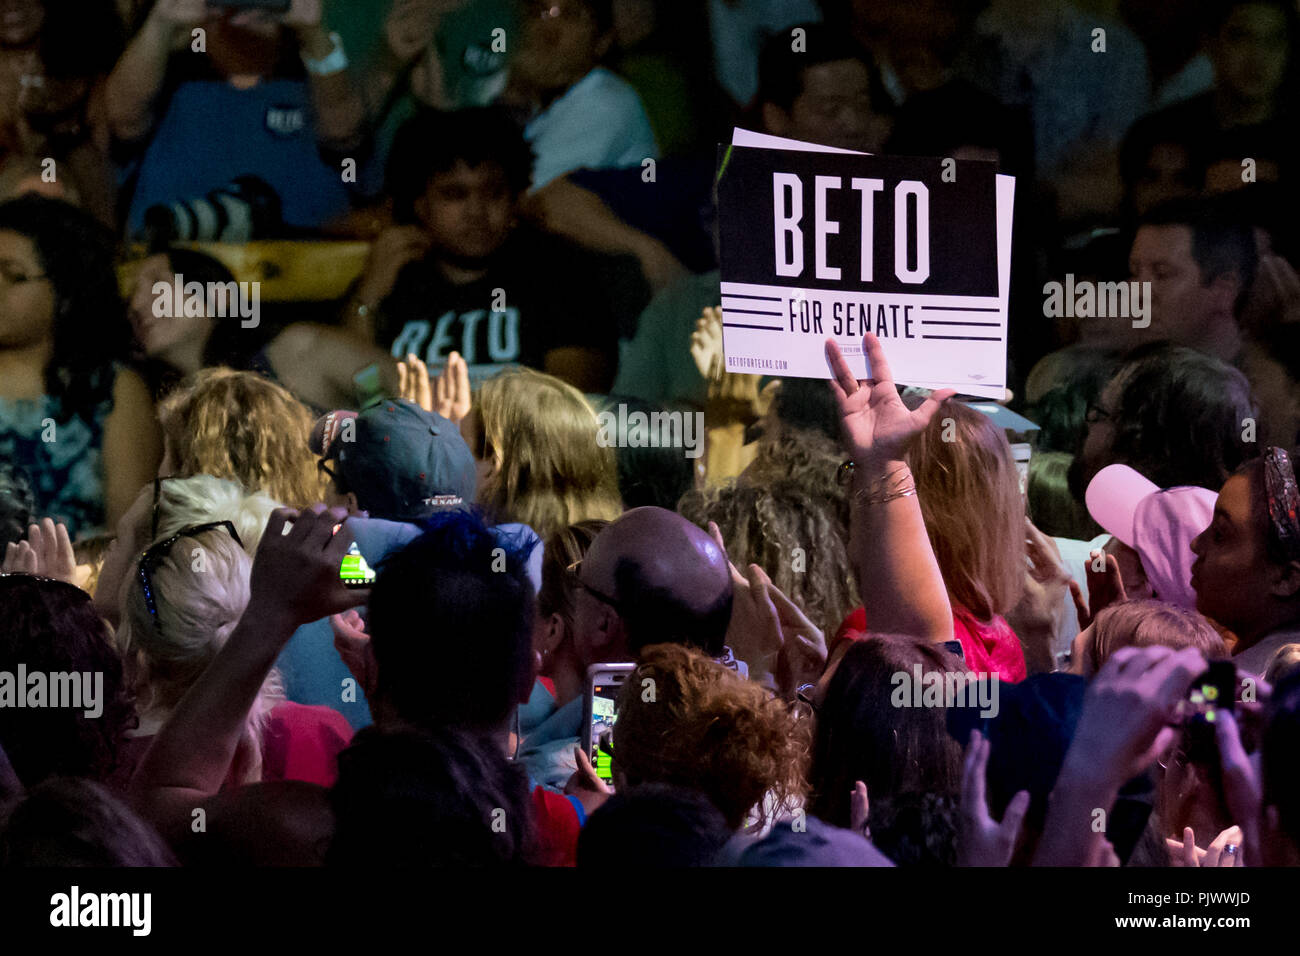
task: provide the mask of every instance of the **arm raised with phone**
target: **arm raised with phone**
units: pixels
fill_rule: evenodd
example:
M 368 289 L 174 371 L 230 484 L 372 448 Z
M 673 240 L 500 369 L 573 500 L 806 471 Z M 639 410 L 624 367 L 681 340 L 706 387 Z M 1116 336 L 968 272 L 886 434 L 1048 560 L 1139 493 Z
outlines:
M 299 626 L 366 602 L 368 591 L 346 588 L 339 579 L 339 565 L 353 538 L 344 529 L 334 530 L 347 516 L 345 511 L 318 505 L 301 513 L 283 507 L 272 512 L 252 567 L 250 601 L 235 630 L 196 683 L 187 692 L 157 736 L 131 780 L 131 800 L 171 842 L 186 833 L 192 812 L 220 790 L 238 745 L 248 713 L 278 655 Z

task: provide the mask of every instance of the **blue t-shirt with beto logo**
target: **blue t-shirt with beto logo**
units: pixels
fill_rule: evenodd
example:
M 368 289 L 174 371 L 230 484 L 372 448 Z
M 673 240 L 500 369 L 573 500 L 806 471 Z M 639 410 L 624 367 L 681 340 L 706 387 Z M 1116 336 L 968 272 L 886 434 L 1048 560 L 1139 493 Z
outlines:
M 317 228 L 347 213 L 351 204 L 341 165 L 329 166 L 319 152 L 313 125 L 309 85 L 304 79 L 267 79 L 248 89 L 240 89 L 220 79 L 193 79 L 177 85 L 142 156 L 128 219 L 129 233 L 139 235 L 149 206 L 197 199 L 243 175 L 261 177 L 279 195 L 284 223 L 295 228 Z

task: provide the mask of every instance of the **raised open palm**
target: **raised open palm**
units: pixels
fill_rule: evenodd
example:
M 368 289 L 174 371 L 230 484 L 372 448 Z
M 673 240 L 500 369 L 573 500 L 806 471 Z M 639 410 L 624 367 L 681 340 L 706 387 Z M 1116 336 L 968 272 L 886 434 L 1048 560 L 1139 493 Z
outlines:
M 908 410 L 899 394 L 879 340 L 873 333 L 866 333 L 863 344 L 872 378 L 860 381 L 855 379 L 836 342 L 832 338 L 826 341 L 826 355 L 833 377 L 830 384 L 838 406 L 847 448 L 856 463 L 900 460 L 910 441 L 924 429 L 943 402 L 957 393 L 952 388 L 935 391 L 918 409 Z

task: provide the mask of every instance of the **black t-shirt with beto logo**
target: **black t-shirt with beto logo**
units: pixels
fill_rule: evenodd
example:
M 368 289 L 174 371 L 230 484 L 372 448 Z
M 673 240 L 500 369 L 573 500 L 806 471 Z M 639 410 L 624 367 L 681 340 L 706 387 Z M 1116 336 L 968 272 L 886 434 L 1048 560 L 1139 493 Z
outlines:
M 628 264 L 588 252 L 550 236 L 520 230 L 500 249 L 484 278 L 461 286 L 450 284 L 430 258 L 411 263 L 402 269 L 389 296 L 382 302 L 376 322 L 376 342 L 399 359 L 413 352 L 432 369 L 442 367 L 452 350 L 460 353 L 469 367 L 471 381 L 475 384 L 505 367 L 518 364 L 542 369 L 547 351 L 563 347 L 583 347 L 601 352 L 612 361 L 616 351 L 619 309 L 611 300 L 609 272 Z

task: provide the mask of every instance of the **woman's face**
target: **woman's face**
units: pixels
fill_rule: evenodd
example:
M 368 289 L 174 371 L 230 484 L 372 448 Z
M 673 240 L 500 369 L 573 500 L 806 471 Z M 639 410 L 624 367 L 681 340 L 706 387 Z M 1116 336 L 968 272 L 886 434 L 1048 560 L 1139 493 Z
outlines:
M 53 337 L 54 295 L 51 281 L 47 278 L 34 244 L 27 237 L 13 231 L 0 231 L 0 347 L 14 348 L 34 345 Z
M 1254 509 L 1249 479 L 1244 475 L 1233 475 L 1223 486 L 1216 502 L 1211 525 L 1193 540 L 1191 546 L 1196 558 L 1192 566 L 1192 585 L 1197 595 L 1197 610 L 1233 631 L 1249 630 L 1254 609 L 1262 610 L 1266 600 L 1270 573 L 1265 548 Z
M 144 260 L 137 275 L 128 309 L 129 317 L 135 337 L 145 355 L 151 358 L 164 357 L 180 343 L 206 339 L 213 321 L 205 316 L 188 316 L 177 314 L 171 291 L 174 287 L 175 275 L 166 255 L 159 254 Z M 156 295 L 154 288 L 157 283 L 165 283 L 169 292 Z M 165 313 L 160 316 L 155 310 L 155 304 L 164 301 L 166 308 L 159 306 L 158 311 Z

